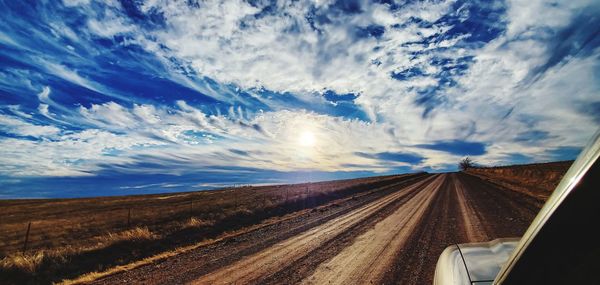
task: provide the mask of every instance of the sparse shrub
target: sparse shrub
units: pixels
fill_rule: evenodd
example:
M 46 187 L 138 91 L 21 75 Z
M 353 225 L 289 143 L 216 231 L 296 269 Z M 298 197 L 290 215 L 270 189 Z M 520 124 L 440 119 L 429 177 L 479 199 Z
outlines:
M 0 259 L 0 274 L 5 273 L 34 275 L 40 274 L 40 269 L 46 270 L 49 266 L 60 267 L 69 262 L 71 258 L 75 257 L 84 252 L 106 248 L 114 244 L 125 241 L 132 242 L 138 242 L 161 239 L 161 236 L 154 233 L 146 227 L 138 227 L 121 232 L 109 234 L 98 238 L 98 245 L 91 247 L 73 247 L 69 246 L 48 250 L 42 250 L 26 253 L 15 253 Z
M 277 206 L 277 204 L 270 200 L 266 199 L 263 202 L 263 208 L 271 208 L 275 206 L 276 204 Z
M 139 241 L 154 240 L 160 238 L 160 236 L 152 232 L 146 227 L 137 227 L 132 229 L 121 232 L 115 233 L 110 233 L 106 236 L 102 238 L 104 242 L 108 244 L 117 242 L 122 241 Z
M 239 216 L 249 216 L 253 214 L 253 211 L 247 207 L 245 206 L 240 206 L 232 211 L 228 211 L 226 214 L 226 217 Z
M 191 228 L 196 228 L 204 226 L 210 226 L 214 225 L 214 221 L 210 221 L 202 219 L 196 218 L 197 217 L 192 217 L 184 223 L 182 225 L 182 229 Z
M 38 251 L 30 254 L 24 254 L 18 253 L 7 256 L 0 261 L 0 267 L 3 271 L 7 271 L 16 270 L 25 272 L 30 273 L 34 273 L 43 261 L 45 257 L 45 251 Z

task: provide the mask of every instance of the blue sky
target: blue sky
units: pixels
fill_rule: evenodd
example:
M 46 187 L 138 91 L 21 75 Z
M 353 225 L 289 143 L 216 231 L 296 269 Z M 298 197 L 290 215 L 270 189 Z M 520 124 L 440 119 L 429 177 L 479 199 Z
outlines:
M 574 159 L 600 123 L 600 3 L 596 1 L 326 1 L 106 1 L 66 0 L 62 1 L 0 1 L 0 185 L 0 198 L 98 196 L 198 190 L 238 184 L 264 184 L 322 180 L 418 171 L 450 171 L 464 155 L 482 164 L 491 165 Z

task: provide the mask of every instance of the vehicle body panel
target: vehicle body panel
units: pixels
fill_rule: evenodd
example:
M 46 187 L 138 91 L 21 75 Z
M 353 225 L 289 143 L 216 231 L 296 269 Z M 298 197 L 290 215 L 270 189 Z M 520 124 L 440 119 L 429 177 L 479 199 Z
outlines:
M 508 259 L 519 242 L 519 238 L 503 238 L 488 242 L 459 244 L 450 246 L 445 249 L 438 260 L 434 280 L 434 285 L 454 285 L 491 284 L 503 265 Z
M 600 270 L 600 247 L 597 240 L 597 222 L 600 218 L 600 160 L 600 133 L 598 131 L 567 172 L 521 239 L 504 244 L 500 239 L 489 243 L 452 245 L 445 250 L 439 258 L 435 273 L 434 284 L 439 285 L 486 284 L 586 284 L 597 281 L 597 274 Z M 462 269 L 459 261 L 464 261 Z

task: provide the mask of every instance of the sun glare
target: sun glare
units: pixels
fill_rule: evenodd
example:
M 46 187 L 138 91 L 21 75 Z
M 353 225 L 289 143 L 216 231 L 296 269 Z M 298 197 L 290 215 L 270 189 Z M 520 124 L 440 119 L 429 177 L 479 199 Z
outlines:
M 309 131 L 305 131 L 301 133 L 301 134 L 298 141 L 301 146 L 310 147 L 315 145 L 316 141 L 316 139 L 313 133 Z

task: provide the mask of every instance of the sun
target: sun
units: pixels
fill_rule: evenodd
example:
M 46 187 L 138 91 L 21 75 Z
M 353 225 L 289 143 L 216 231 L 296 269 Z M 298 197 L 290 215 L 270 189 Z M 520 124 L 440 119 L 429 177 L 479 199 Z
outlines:
M 303 131 L 298 138 L 298 141 L 299 145 L 306 147 L 311 147 L 315 145 L 316 144 L 316 140 L 315 136 L 312 132 L 308 131 Z

